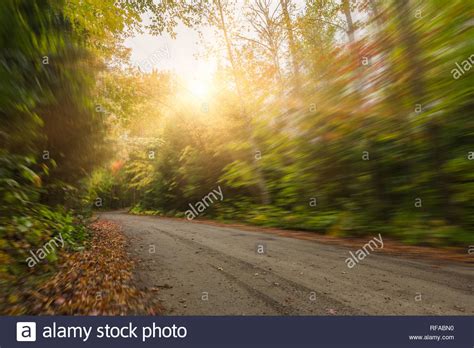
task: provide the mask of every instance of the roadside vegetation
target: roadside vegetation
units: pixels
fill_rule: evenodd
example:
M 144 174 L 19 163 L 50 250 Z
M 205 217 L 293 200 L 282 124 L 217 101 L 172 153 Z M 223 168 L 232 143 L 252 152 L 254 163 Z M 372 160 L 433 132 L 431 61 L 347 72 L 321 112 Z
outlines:
M 2 1 L 0 12 L 0 271 L 0 313 L 29 314 L 33 310 L 28 302 L 24 302 L 24 294 L 42 284 L 75 252 L 83 250 L 91 239 L 87 223 L 92 211 L 92 202 L 87 201 L 87 181 L 93 170 L 103 164 L 113 150 L 108 134 L 107 117 L 96 107 L 100 102 L 100 82 L 107 73 L 109 65 L 117 65 L 128 60 L 122 41 L 140 23 L 140 15 L 145 9 L 156 10 L 151 4 L 143 5 L 112 1 L 16 0 Z M 65 245 L 59 250 L 51 241 L 62 236 Z M 34 267 L 28 259 L 33 253 L 36 258 Z
M 51 277 L 74 253 L 86 252 L 95 239 L 87 226 L 94 209 L 129 209 L 133 213 L 186 217 L 186 211 L 218 186 L 222 188 L 223 200 L 214 200 L 195 216 L 225 221 L 241 221 L 259 225 L 312 231 L 338 236 L 358 236 L 380 233 L 412 244 L 467 247 L 474 240 L 474 155 L 473 78 L 474 50 L 472 27 L 472 1 L 434 1 L 320 0 L 190 1 L 67 0 L 4 0 L 0 12 L 0 302 L 23 313 L 21 296 L 15 293 L 19 287 L 33 288 Z M 188 81 L 159 66 L 163 54 L 174 55 L 166 49 L 148 59 L 149 68 L 132 64 L 124 40 L 138 32 L 173 35 L 178 23 L 201 33 L 203 55 L 217 62 L 214 70 L 200 81 Z M 30 268 L 26 259 L 60 235 L 65 247 L 47 249 Z M 211 39 L 205 35 L 203 27 L 215 33 Z
M 474 60 L 469 13 L 473 6 L 459 0 L 450 3 L 405 1 L 346 1 L 307 1 L 305 11 L 297 12 L 293 1 L 252 1 L 246 6 L 217 1 L 202 10 L 200 20 L 215 29 L 216 42 L 209 47 L 209 55 L 221 46 L 219 58 L 226 61 L 202 90 L 199 99 L 196 91 L 171 74 L 158 70 L 137 78 L 129 76 L 110 86 L 110 99 L 120 91 L 128 96 L 127 109 L 110 109 L 123 122 L 117 122 L 119 156 L 92 177 L 89 187 L 90 199 L 102 198 L 101 209 L 131 208 L 131 213 L 185 217 L 190 204 L 194 204 L 218 185 L 222 187 L 224 199 L 209 206 L 198 217 L 228 221 L 240 221 L 258 225 L 308 230 L 338 236 L 385 235 L 411 244 L 440 246 L 456 245 L 466 249 L 473 237 L 474 219 L 473 145 L 474 141 L 472 71 L 460 75 L 456 63 L 469 67 L 468 59 Z M 232 13 L 242 13 L 237 22 Z M 243 34 L 246 27 L 252 28 L 250 34 Z

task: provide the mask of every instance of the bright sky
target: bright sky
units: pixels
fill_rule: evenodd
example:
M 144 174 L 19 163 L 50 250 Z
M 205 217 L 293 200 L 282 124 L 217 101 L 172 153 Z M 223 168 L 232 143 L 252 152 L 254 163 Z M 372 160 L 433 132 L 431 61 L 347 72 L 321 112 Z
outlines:
M 145 33 L 136 35 L 126 40 L 125 45 L 131 49 L 131 63 L 145 72 L 149 72 L 154 69 L 171 71 L 180 76 L 183 86 L 192 96 L 198 100 L 206 99 L 210 91 L 211 81 L 217 64 L 214 59 L 209 61 L 201 56 L 205 53 L 202 46 L 202 42 L 197 31 L 180 24 L 174 29 L 177 35 L 175 40 L 165 33 L 159 36 L 155 36 Z M 212 40 L 213 32 L 211 28 L 202 28 L 201 30 L 206 40 Z
M 125 45 L 132 49 L 131 56 L 131 60 L 132 64 L 138 67 L 143 71 L 150 72 L 152 69 L 173 71 L 184 78 L 189 79 L 196 75 L 202 75 L 206 73 L 212 73 L 209 69 L 210 63 L 203 60 L 196 55 L 204 53 L 199 35 L 196 31 L 181 24 L 174 29 L 177 34 L 176 39 L 172 39 L 169 35 L 165 33 L 160 36 L 154 36 L 147 33 L 139 34 L 129 38 L 125 41 Z M 203 28 L 204 35 L 207 37 L 212 37 L 212 30 L 208 28 Z
M 132 49 L 131 60 L 133 65 L 140 67 L 142 71 L 151 71 L 153 68 L 161 70 L 172 70 L 186 80 L 195 79 L 193 78 L 201 79 L 207 75 L 212 74 L 212 70 L 216 65 L 215 61 L 207 62 L 202 59 L 195 56 L 204 53 L 201 40 L 196 31 L 183 25 L 179 24 L 176 29 L 177 37 L 173 40 L 167 33 L 160 36 L 154 36 L 147 34 L 138 34 L 126 40 L 125 45 Z M 214 42 L 213 38 L 214 34 L 212 28 L 202 28 L 203 33 L 206 41 Z M 304 0 L 295 0 L 299 10 L 304 7 Z M 144 22 L 147 23 L 148 17 L 144 15 Z

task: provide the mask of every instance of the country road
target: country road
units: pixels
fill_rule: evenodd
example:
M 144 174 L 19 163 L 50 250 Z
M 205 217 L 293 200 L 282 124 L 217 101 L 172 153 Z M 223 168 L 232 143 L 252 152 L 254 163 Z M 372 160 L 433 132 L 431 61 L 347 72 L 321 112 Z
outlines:
M 119 224 L 130 241 L 130 253 L 137 261 L 137 285 L 155 292 L 157 297 L 165 308 L 168 315 L 474 315 L 474 309 L 472 265 L 466 264 L 404 258 L 376 253 L 371 254 L 350 270 L 345 262 L 351 248 L 257 232 L 174 219 L 131 215 L 121 212 L 100 213 L 100 219 L 105 219 Z M 263 245 L 264 253 L 257 253 L 257 245 Z

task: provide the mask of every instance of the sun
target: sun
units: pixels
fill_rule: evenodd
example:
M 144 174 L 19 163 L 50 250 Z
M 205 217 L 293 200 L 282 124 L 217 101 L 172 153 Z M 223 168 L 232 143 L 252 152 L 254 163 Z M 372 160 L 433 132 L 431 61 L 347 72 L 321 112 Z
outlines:
M 186 86 L 187 84 L 187 88 L 192 95 L 200 99 L 204 99 L 209 95 L 210 89 L 210 81 L 205 80 L 196 78 L 187 81 Z
M 207 99 L 210 95 L 212 91 L 213 85 L 213 78 L 215 71 L 215 65 L 207 61 L 199 61 L 191 75 L 185 77 L 185 84 L 186 90 L 190 93 L 192 97 L 200 100 Z

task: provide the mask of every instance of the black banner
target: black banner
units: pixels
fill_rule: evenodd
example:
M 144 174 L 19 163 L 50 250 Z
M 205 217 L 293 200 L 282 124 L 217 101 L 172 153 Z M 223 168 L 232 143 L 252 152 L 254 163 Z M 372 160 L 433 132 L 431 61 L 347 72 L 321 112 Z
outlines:
M 458 317 L 415 316 L 405 317 L 359 317 L 186 317 L 80 317 L 50 316 L 28 317 L 0 317 L 0 348 L 21 347 L 127 347 L 149 346 L 180 347 L 367 347 L 391 347 L 395 348 L 410 347 L 431 348 L 435 347 L 470 348 L 474 346 L 473 333 L 474 316 Z

